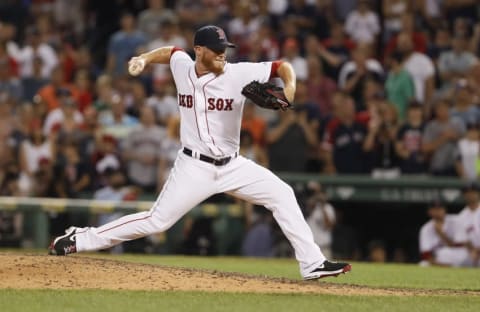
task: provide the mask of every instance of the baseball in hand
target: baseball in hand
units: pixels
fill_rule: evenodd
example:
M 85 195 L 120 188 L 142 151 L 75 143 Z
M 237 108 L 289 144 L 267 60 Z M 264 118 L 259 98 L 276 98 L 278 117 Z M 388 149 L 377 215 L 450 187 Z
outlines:
M 145 59 L 141 57 L 132 57 L 128 64 L 128 70 L 131 75 L 136 76 L 140 74 L 143 70 L 145 66 Z

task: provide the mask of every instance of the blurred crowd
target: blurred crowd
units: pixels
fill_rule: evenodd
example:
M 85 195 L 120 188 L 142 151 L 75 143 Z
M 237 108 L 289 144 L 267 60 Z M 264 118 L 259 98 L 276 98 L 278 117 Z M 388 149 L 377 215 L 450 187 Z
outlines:
M 161 189 L 180 147 L 177 94 L 167 65 L 150 66 L 138 78 L 127 75 L 126 64 L 130 57 L 161 46 L 174 45 L 193 55 L 193 34 L 198 27 L 211 23 L 223 27 L 228 37 L 238 47 L 227 52 L 229 61 L 267 61 L 281 59 L 291 62 L 297 74 L 297 90 L 294 109 L 286 112 L 268 111 L 247 103 L 244 109 L 240 152 L 274 171 L 305 172 L 323 174 L 370 174 L 375 177 L 390 178 L 405 174 L 455 176 L 474 181 L 480 172 L 480 62 L 480 4 L 475 0 L 238 0 L 135 0 L 96 1 L 92 0 L 2 0 L 0 6 L 0 196 L 76 197 L 93 192 L 98 199 L 134 200 L 141 191 L 155 193 Z

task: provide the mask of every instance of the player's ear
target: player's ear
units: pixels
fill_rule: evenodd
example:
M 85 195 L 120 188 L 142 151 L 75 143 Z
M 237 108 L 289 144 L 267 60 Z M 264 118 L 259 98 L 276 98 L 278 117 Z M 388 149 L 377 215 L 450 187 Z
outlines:
M 196 56 L 198 56 L 202 55 L 203 51 L 203 47 L 201 46 L 194 46 L 194 51 Z

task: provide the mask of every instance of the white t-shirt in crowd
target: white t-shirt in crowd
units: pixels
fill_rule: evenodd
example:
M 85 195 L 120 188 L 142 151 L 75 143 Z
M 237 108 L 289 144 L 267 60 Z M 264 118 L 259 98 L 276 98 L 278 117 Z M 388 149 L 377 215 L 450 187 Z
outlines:
M 410 56 L 404 63 L 404 67 L 406 71 L 410 74 L 414 82 L 415 90 L 415 99 L 422 103 L 425 101 L 425 91 L 426 87 L 425 85 L 427 80 L 434 75 L 435 71 L 434 65 L 432 61 L 429 57 L 424 54 L 417 52 L 413 52 Z

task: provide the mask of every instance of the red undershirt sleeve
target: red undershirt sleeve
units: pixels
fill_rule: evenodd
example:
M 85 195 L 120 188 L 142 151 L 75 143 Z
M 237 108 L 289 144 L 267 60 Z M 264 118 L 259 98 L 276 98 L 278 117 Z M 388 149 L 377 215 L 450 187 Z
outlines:
M 183 51 L 185 50 L 179 47 L 173 47 L 172 52 L 171 50 L 170 58 L 175 52 L 179 51 Z
M 284 61 L 276 60 L 278 61 L 273 61 L 271 67 L 270 79 L 278 77 L 278 72 L 277 74 L 278 69 L 281 65 L 283 62 Z

